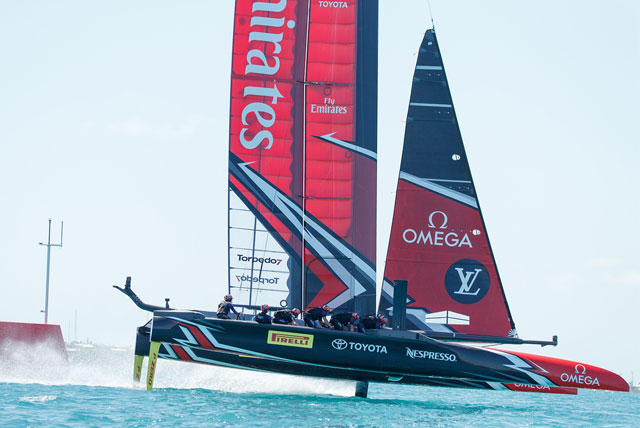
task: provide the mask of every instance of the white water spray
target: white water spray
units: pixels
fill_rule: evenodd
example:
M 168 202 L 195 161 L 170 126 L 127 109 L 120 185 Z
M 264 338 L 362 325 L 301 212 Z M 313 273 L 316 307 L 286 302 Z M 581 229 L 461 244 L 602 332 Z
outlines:
M 33 345 L 15 344 L 5 347 L 2 359 L 0 359 L 0 382 L 17 383 L 28 383 L 52 385 L 78 385 L 144 389 L 147 366 L 147 358 L 144 363 L 141 383 L 133 383 L 133 349 L 89 344 L 74 343 L 67 345 L 68 363 L 53 347 L 46 344 Z M 161 359 L 158 363 L 153 389 L 205 389 L 236 393 L 297 394 L 304 395 L 327 394 L 343 396 L 354 396 L 354 383 L 349 381 L 340 381 L 234 369 L 173 361 Z

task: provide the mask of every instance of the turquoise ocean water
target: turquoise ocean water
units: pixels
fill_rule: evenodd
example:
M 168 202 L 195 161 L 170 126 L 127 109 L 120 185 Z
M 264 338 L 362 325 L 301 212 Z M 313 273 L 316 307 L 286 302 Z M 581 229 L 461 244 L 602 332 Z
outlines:
M 8 363 L 0 364 L 0 427 L 205 427 L 209 426 L 286 427 L 401 427 L 412 426 L 445 427 L 640 427 L 640 394 L 581 390 L 577 396 L 500 391 L 485 391 L 378 384 L 371 384 L 368 399 L 353 398 L 354 384 L 346 381 L 332 381 L 186 364 L 160 360 L 156 377 L 156 388 L 150 393 L 131 381 L 133 361 L 132 350 L 97 346 L 78 347 L 69 353 L 70 365 L 65 365 L 45 350 L 29 351 Z M 14 362 L 32 360 L 35 354 L 39 360 L 36 365 L 18 364 Z

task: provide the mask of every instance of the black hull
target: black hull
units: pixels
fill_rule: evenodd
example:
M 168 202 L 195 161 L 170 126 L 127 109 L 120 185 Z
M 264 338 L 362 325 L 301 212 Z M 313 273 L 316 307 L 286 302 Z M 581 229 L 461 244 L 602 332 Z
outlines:
M 512 357 L 498 352 L 456 344 L 441 342 L 412 332 L 395 332 L 390 330 L 372 331 L 366 334 L 280 325 L 262 325 L 252 322 L 207 318 L 196 312 L 168 311 L 155 311 L 151 331 L 146 327 L 139 328 L 136 343 L 136 355 L 148 355 L 150 341 L 163 343 L 158 354 L 162 358 L 239 368 L 308 376 L 359 381 L 481 388 L 504 389 L 498 384 L 509 383 L 554 386 L 550 380 L 533 372 L 534 366 L 516 367 Z
M 509 389 L 500 383 L 476 381 L 459 379 L 412 376 L 391 377 L 386 375 L 349 368 L 333 368 L 269 360 L 258 357 L 195 348 L 191 348 L 163 343 L 159 352 L 159 358 L 241 369 L 280 373 L 300 376 L 368 382 L 409 384 L 416 385 L 454 387 L 481 389 Z

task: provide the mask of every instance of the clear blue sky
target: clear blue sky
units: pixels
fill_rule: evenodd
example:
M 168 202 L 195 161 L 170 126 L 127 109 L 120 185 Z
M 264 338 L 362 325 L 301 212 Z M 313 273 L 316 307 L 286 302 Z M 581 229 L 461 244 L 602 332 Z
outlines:
M 74 311 L 78 310 L 78 338 L 113 344 L 134 344 L 134 328 L 147 320 L 147 315 L 110 287 L 131 274 L 135 290 L 146 300 L 159 303 L 169 296 L 174 307 L 213 308 L 226 289 L 226 214 L 229 83 L 233 1 L 153 1 L 93 3 L 70 1 L 0 2 L 0 312 L 1 320 L 39 322 L 44 304 L 45 249 L 36 243 L 46 240 L 47 218 L 65 221 L 65 247 L 53 249 L 50 318 L 73 336 Z M 458 117 L 487 226 L 509 303 L 521 337 L 545 340 L 558 333 L 561 346 L 533 351 L 599 365 L 630 377 L 633 370 L 640 379 L 638 312 L 640 304 L 638 144 L 640 53 L 640 7 L 636 1 L 431 1 L 434 19 Z M 383 267 L 411 80 L 419 43 L 430 21 L 427 1 L 381 0 L 379 110 L 379 267 Z

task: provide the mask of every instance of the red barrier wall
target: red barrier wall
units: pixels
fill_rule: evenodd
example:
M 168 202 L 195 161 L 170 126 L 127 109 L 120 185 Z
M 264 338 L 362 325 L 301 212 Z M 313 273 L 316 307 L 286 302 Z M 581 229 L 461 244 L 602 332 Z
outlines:
M 66 351 L 60 326 L 53 324 L 40 324 L 30 323 L 8 322 L 0 321 L 0 353 L 5 344 L 10 346 L 10 342 L 16 343 L 17 342 L 29 344 L 39 344 L 48 342 L 50 346 L 59 351 L 66 356 Z

